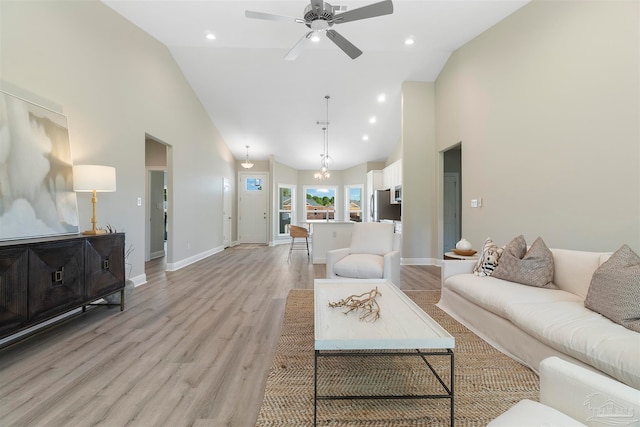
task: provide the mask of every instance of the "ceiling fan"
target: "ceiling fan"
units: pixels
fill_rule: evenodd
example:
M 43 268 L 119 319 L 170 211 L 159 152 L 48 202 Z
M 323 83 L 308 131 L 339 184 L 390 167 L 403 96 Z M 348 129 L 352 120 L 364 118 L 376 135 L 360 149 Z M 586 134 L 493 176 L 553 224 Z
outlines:
M 320 33 L 324 32 L 328 38 L 349 56 L 354 59 L 361 55 L 362 51 L 337 32 L 331 28 L 334 24 L 338 24 L 385 15 L 393 13 L 393 5 L 391 0 L 387 0 L 339 13 L 342 7 L 332 5 L 321 0 L 311 0 L 304 10 L 303 18 L 298 18 L 280 15 L 245 10 L 245 17 L 250 18 L 277 21 L 291 21 L 304 24 L 312 30 L 304 35 L 285 56 L 285 60 L 295 60 L 306 44 Z

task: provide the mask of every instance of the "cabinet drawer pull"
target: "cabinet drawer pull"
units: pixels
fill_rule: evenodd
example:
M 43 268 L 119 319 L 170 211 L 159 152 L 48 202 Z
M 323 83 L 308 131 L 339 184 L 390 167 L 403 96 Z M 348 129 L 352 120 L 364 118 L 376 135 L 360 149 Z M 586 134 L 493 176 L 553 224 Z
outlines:
M 64 278 L 64 267 L 60 267 L 60 269 L 52 273 L 52 282 L 59 285 L 63 284 Z

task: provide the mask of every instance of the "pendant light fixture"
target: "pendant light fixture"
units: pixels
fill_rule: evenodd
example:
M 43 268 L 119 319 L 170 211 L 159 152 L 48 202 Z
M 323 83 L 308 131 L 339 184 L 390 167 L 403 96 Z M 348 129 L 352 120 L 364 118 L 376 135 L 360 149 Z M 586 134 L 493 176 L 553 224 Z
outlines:
M 329 142 L 329 136 L 328 132 L 329 124 L 329 101 L 330 97 L 325 95 L 326 103 L 326 121 L 324 124 L 327 126 L 322 128 L 323 132 L 323 154 L 321 154 L 321 166 L 319 171 L 314 174 L 314 177 L 319 180 L 324 180 L 329 179 L 331 175 L 329 169 L 332 160 L 329 154 L 328 146 Z
M 254 163 L 249 160 L 248 153 L 249 147 L 250 146 L 246 145 L 246 157 L 245 161 L 241 163 L 241 166 L 246 169 L 249 169 L 253 167 L 254 165 Z

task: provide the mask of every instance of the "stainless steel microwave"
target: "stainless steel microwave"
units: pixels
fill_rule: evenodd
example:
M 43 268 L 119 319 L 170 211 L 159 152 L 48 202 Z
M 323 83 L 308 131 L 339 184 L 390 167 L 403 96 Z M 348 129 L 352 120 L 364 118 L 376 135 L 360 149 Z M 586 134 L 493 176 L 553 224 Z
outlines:
M 395 185 L 393 201 L 395 203 L 401 203 L 402 201 L 402 187 L 401 185 L 397 185 L 396 187 Z

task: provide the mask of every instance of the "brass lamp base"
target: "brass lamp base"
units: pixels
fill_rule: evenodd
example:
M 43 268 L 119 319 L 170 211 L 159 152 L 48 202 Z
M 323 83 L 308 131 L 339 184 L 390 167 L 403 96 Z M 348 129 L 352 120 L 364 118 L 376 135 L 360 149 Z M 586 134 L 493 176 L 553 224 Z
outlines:
M 100 235 L 107 234 L 106 230 L 101 229 L 97 229 L 96 224 L 97 224 L 96 211 L 96 205 L 98 200 L 97 197 L 96 190 L 93 190 L 92 195 L 92 219 L 91 217 L 92 229 L 88 230 L 82 232 L 83 235 Z
M 83 235 L 100 235 L 107 234 L 106 230 L 99 229 L 97 230 L 87 230 L 82 232 Z

